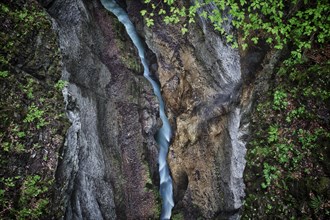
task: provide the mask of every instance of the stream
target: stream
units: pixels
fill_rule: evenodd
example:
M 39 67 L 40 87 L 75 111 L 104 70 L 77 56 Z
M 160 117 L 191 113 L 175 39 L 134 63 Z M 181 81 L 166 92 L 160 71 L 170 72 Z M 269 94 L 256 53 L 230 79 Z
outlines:
M 109 11 L 115 15 L 118 19 L 125 27 L 128 34 L 131 39 L 136 47 L 142 64 L 144 68 L 144 76 L 151 84 L 153 88 L 154 92 L 158 99 L 159 103 L 159 112 L 163 125 L 158 131 L 156 135 L 156 141 L 160 147 L 159 152 L 159 159 L 158 157 L 160 180 L 160 192 L 162 200 L 162 206 L 161 219 L 170 219 L 171 215 L 171 211 L 174 205 L 173 199 L 172 180 L 170 174 L 168 165 L 166 160 L 169 146 L 172 135 L 172 130 L 168 119 L 165 113 L 165 105 L 161 93 L 159 85 L 150 77 L 150 71 L 148 65 L 148 61 L 145 56 L 145 48 L 143 43 L 138 35 L 134 26 L 130 20 L 127 14 L 115 1 L 109 0 L 101 0 L 102 5 Z

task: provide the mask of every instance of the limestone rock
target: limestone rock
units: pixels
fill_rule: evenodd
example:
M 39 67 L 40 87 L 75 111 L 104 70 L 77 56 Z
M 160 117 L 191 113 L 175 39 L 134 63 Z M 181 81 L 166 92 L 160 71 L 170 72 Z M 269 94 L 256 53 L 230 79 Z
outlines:
M 243 172 L 245 165 L 245 144 L 248 131 L 248 120 L 245 119 L 249 109 L 251 94 L 243 90 L 243 76 L 241 67 L 241 58 L 238 50 L 232 49 L 230 45 L 226 45 L 219 35 L 215 33 L 205 19 L 199 19 L 196 25 L 191 25 L 187 36 L 182 36 L 178 26 L 166 25 L 159 19 L 152 28 L 147 28 L 140 22 L 136 23 L 144 36 L 149 47 L 156 55 L 158 63 L 157 76 L 161 84 L 167 109 L 167 113 L 175 130 L 168 158 L 169 165 L 173 179 L 175 204 L 174 213 L 183 213 L 184 219 L 236 219 L 241 208 L 244 194 Z M 132 8 L 128 3 L 128 9 Z M 131 20 L 139 20 L 137 17 Z
M 63 57 L 63 77 L 69 81 L 69 85 L 64 92 L 67 114 L 72 124 L 68 131 L 66 143 L 63 150 L 57 173 L 57 182 L 59 189 L 59 205 L 64 207 L 64 219 L 154 219 L 159 217 L 159 206 L 157 182 L 157 159 L 158 151 L 153 136 L 156 132 L 157 124 L 158 105 L 153 95 L 151 87 L 139 72 L 139 61 L 134 47 L 116 18 L 107 12 L 98 1 L 77 1 L 57 0 L 49 5 L 48 12 L 53 17 L 55 28 L 58 32 L 59 40 Z

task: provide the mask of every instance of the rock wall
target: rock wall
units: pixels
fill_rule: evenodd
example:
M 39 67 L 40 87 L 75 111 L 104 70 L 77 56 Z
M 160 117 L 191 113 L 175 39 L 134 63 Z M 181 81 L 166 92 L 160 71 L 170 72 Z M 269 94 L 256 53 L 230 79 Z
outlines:
M 142 75 L 142 68 L 135 48 L 122 25 L 96 1 L 80 0 L 38 0 L 53 19 L 53 32 L 46 14 L 37 14 L 43 11 L 35 1 L 28 7 L 29 1 L 15 1 L 7 0 L 2 3 L 11 7 L 2 6 L 2 16 L 0 50 L 1 83 L 4 93 L 0 100 L 2 104 L 0 117 L 4 122 L 1 128 L 1 169 L 5 174 L 0 181 L 4 189 L 0 217 L 23 218 L 27 209 L 34 217 L 74 219 L 159 219 L 161 204 L 159 196 L 158 151 L 154 138 L 155 133 L 160 126 L 157 101 L 149 84 Z M 240 51 L 230 48 L 206 20 L 197 17 L 196 24 L 189 24 L 189 33 L 181 35 L 180 25 L 165 25 L 160 16 L 156 17 L 154 26 L 147 28 L 139 12 L 146 7 L 138 0 L 117 1 L 127 11 L 149 49 L 147 55 L 152 73 L 160 83 L 169 118 L 174 131 L 168 158 L 174 189 L 175 206 L 173 210 L 173 219 L 239 219 L 244 195 L 243 173 L 245 165 L 245 144 L 248 140 L 250 115 L 254 100 L 263 96 L 269 89 L 269 83 L 275 68 L 285 51 L 273 53 L 263 43 L 250 47 L 248 51 Z M 63 135 L 66 130 L 66 123 L 60 113 L 61 106 L 55 84 L 61 77 L 70 83 L 63 90 L 67 116 L 71 123 L 63 148 L 58 161 L 58 150 L 63 142 Z M 57 163 L 55 198 L 55 204 L 49 203 L 51 185 Z M 29 188 L 25 188 L 32 179 L 39 194 L 28 195 Z M 32 20 L 24 19 L 27 8 L 31 10 Z M 189 4 L 184 1 L 176 1 L 176 4 Z M 32 113 L 36 118 L 26 121 Z M 17 192 L 11 188 L 13 183 Z
M 189 26 L 189 32 L 183 36 L 178 25 L 165 25 L 161 19 L 155 19 L 155 25 L 149 29 L 140 21 L 144 20 L 136 12 L 136 8 L 143 7 L 134 1 L 128 1 L 127 9 L 147 43 L 151 51 L 156 54 L 158 66 L 157 75 L 161 84 L 169 118 L 174 129 L 174 135 L 168 157 L 170 168 L 174 183 L 174 197 L 175 201 L 174 216 L 184 216 L 184 219 L 234 219 L 239 218 L 239 212 L 242 205 L 244 194 L 243 172 L 245 165 L 245 144 L 248 132 L 248 116 L 251 105 L 253 75 L 260 65 L 265 53 L 262 49 L 254 49 L 244 54 L 228 45 L 224 41 L 205 20 L 198 18 L 196 24 Z
M 157 118 L 158 106 L 150 86 L 141 75 L 141 67 L 134 47 L 129 40 L 123 28 L 116 19 L 102 8 L 99 2 L 57 0 L 43 3 L 54 20 L 55 27 L 58 31 L 63 59 L 63 77 L 71 83 L 64 91 L 68 117 L 72 123 L 70 127 L 57 174 L 60 195 L 59 204 L 65 208 L 64 213 L 66 219 L 159 219 L 160 201 L 158 195 L 159 177 L 157 167 L 157 147 L 153 138 L 159 124 Z M 144 38 L 150 50 L 147 55 L 150 61 L 151 68 L 160 82 L 167 110 L 174 132 L 168 159 L 173 180 L 175 205 L 173 218 L 181 216 L 185 219 L 238 219 L 244 194 L 243 172 L 245 164 L 245 144 L 248 132 L 248 116 L 251 105 L 253 73 L 257 70 L 265 54 L 263 49 L 252 50 L 244 54 L 226 44 L 205 20 L 198 19 L 196 24 L 190 26 L 190 32 L 183 37 L 178 26 L 165 26 L 161 19 L 157 19 L 153 28 L 146 28 L 138 11 L 143 7 L 139 1 L 127 1 L 121 5 L 126 8 L 131 18 Z
M 151 87 L 141 74 L 141 68 L 136 51 L 122 27 L 111 14 L 104 10 L 99 1 L 86 1 L 56 0 L 51 2 L 47 1 L 41 1 L 54 20 L 54 27 L 58 32 L 60 45 L 63 56 L 63 78 L 69 81 L 69 85 L 64 91 L 67 114 L 72 124 L 67 133 L 67 138 L 57 172 L 57 183 L 59 192 L 58 205 L 63 207 L 64 219 L 158 219 L 160 212 L 160 202 L 158 196 L 158 181 L 157 158 L 158 151 L 153 136 L 157 127 L 158 104 L 153 94 Z

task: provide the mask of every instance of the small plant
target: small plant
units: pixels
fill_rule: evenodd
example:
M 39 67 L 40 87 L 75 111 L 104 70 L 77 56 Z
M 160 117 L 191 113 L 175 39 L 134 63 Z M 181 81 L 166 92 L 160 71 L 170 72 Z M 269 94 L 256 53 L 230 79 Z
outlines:
M 273 105 L 273 109 L 275 110 L 279 110 L 284 109 L 287 107 L 288 103 L 286 97 L 287 99 L 287 94 L 282 90 L 276 90 L 274 93 Z
M 47 124 L 46 123 L 44 117 L 44 111 L 39 109 L 35 104 L 33 104 L 28 108 L 28 112 L 25 119 L 23 121 L 27 123 L 30 123 L 35 122 L 36 124 L 37 129 L 41 128 L 42 127 Z
M 281 164 L 284 164 L 289 162 L 289 153 L 292 149 L 292 146 L 289 144 L 277 144 L 276 147 L 277 156 L 278 160 Z
M 8 142 L 3 142 L 1 148 L 2 146 L 2 150 L 5 152 L 9 152 L 11 147 L 11 144 Z
M 313 196 L 311 199 L 310 204 L 311 208 L 315 211 L 314 212 L 318 213 L 322 207 L 323 203 L 324 203 L 324 199 L 320 196 L 316 195 L 318 196 Z
M 23 87 L 23 91 L 27 96 L 29 99 L 33 99 L 34 97 L 33 93 L 34 91 L 35 81 L 31 78 L 29 78 L 28 81 L 27 85 L 24 85 Z
M 265 183 L 264 181 L 261 185 L 261 187 L 264 189 L 268 187 L 271 183 L 271 181 L 277 179 L 278 177 L 278 171 L 276 167 L 268 164 L 266 161 L 263 165 L 264 165 L 263 174 L 263 175 L 265 179 Z
M 312 133 L 309 131 L 303 129 L 299 129 L 298 132 L 298 139 L 299 141 L 302 145 L 302 149 L 311 149 L 315 147 L 316 141 L 318 137 L 318 132 Z
M 303 116 L 306 111 L 305 107 L 303 106 L 299 107 L 298 109 L 294 109 L 287 114 L 286 120 L 289 124 L 293 119 L 296 119 Z
M 9 73 L 8 71 L 0 71 L 0 78 L 4 78 L 8 77 Z
M 14 180 L 18 178 L 9 177 L 7 178 L 1 178 L 0 181 L 4 184 L 5 188 L 10 188 L 15 187 L 15 182 Z
M 64 90 L 62 89 L 68 85 L 68 82 L 63 80 L 59 80 L 55 85 L 55 87 L 56 89 L 62 91 L 60 90 Z
M 278 141 L 278 126 L 273 125 L 269 127 L 268 136 L 269 134 L 268 139 L 268 143 L 272 143 Z

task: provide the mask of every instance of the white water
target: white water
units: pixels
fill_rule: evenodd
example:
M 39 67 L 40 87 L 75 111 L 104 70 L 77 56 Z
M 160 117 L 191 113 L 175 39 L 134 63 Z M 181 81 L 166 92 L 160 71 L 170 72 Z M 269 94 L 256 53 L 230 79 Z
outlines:
M 138 53 L 144 68 L 144 76 L 152 85 L 154 92 L 158 99 L 159 103 L 160 118 L 161 118 L 163 125 L 157 133 L 156 140 L 160 147 L 159 158 L 158 158 L 160 178 L 160 192 L 162 199 L 162 207 L 161 220 L 170 219 L 171 215 L 171 211 L 174 205 L 173 199 L 172 180 L 169 174 L 169 168 L 166 160 L 168 152 L 169 143 L 172 135 L 172 131 L 167 117 L 165 113 L 164 104 L 158 84 L 150 77 L 150 73 L 148 65 L 148 62 L 145 57 L 145 50 L 144 46 L 127 14 L 115 1 L 111 0 L 101 0 L 102 5 L 109 11 L 112 12 L 125 27 L 127 32 L 134 44 L 138 50 Z

